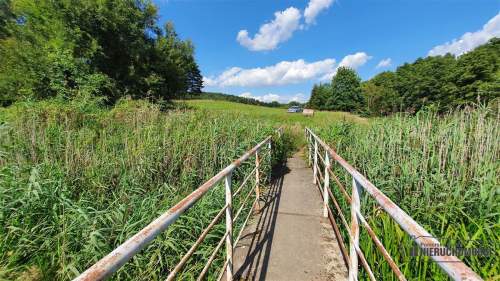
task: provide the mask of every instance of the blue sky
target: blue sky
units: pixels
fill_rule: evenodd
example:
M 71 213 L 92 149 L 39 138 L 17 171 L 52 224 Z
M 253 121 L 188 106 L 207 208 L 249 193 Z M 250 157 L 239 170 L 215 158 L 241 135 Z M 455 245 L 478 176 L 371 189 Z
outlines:
M 214 91 L 257 98 L 266 101 L 277 100 L 284 103 L 293 100 L 305 101 L 309 98 L 312 84 L 330 80 L 339 64 L 355 68 L 364 81 L 382 71 L 395 69 L 399 65 L 422 57 L 450 52 L 458 55 L 470 50 L 494 36 L 500 37 L 500 0 L 300 0 L 284 1 L 266 0 L 153 0 L 159 7 L 160 23 L 172 20 L 181 38 L 192 40 L 196 48 L 195 54 L 205 80 L 205 91 Z

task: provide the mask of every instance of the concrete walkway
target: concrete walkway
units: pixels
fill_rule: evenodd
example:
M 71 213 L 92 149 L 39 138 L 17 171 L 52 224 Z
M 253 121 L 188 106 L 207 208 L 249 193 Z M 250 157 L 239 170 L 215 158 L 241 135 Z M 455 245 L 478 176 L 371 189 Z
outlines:
M 343 259 L 332 228 L 327 219 L 322 217 L 322 200 L 318 189 L 312 182 L 312 171 L 297 153 L 293 158 L 288 159 L 286 166 L 275 172 L 275 179 L 269 189 L 264 195 L 260 213 L 254 216 L 252 220 L 244 231 L 242 238 L 236 247 L 234 255 L 234 264 L 235 280 L 285 280 L 289 281 L 328 280 L 346 280 L 347 272 Z

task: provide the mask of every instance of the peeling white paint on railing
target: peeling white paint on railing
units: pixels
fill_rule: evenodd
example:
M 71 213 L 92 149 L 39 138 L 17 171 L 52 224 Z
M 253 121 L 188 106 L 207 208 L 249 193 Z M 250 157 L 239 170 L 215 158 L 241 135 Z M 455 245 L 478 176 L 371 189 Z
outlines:
M 266 148 L 271 149 L 272 136 L 268 136 L 262 141 L 244 154 L 213 177 L 148 225 L 89 268 L 73 281 L 86 281 L 103 280 L 109 277 L 151 242 L 155 238 L 164 231 L 182 215 L 186 211 L 190 208 L 212 188 L 224 179 L 226 203 L 221 212 L 225 209 L 226 223 L 226 232 L 222 239 L 225 240 L 226 248 L 226 258 L 225 267 L 220 272 L 226 271 L 227 280 L 232 280 L 232 258 L 233 248 L 237 241 L 233 241 L 232 231 L 233 227 L 231 177 L 233 171 L 252 156 L 258 154 L 259 150 Z M 180 266 L 176 267 L 167 278 L 171 281 L 179 271 L 188 258 L 194 253 L 196 248 L 204 239 L 204 237 L 200 237 L 184 257 L 180 260 Z M 213 252 L 202 272 L 202 276 L 206 274 L 210 265 L 213 261 L 222 244 L 219 244 Z M 217 215 L 214 219 L 204 231 L 201 236 L 206 236 L 206 233 L 215 225 L 217 220 L 222 216 Z M 258 171 L 259 161 L 257 156 L 255 169 L 257 184 L 260 182 L 260 175 Z M 282 131 L 282 127 L 277 130 L 278 137 L 281 137 Z M 254 189 L 258 193 L 258 184 Z M 244 224 L 248 221 L 248 216 L 247 218 Z
M 421 247 L 425 245 L 436 245 L 440 246 L 440 242 L 430 234 L 369 181 L 308 128 L 306 128 L 305 132 L 308 143 L 308 156 L 309 162 L 313 164 L 314 183 L 321 189 L 321 179 L 325 188 L 329 179 L 326 175 L 331 174 L 345 198 L 350 203 L 351 215 L 351 223 L 349 231 L 350 252 L 349 257 L 344 256 L 345 260 L 348 261 L 349 271 L 349 280 L 357 280 L 358 262 L 358 256 L 362 258 L 362 252 L 359 246 L 359 224 L 366 228 L 369 234 L 399 280 L 406 280 L 401 271 L 380 242 L 378 238 L 361 214 L 360 202 L 361 194 L 364 191 L 374 198 L 378 205 L 383 208 L 396 223 Z M 451 279 L 463 281 L 482 280 L 479 275 L 474 272 L 455 256 L 430 256 L 443 270 Z M 330 158 L 326 156 L 330 156 L 334 161 L 342 166 L 352 177 L 352 193 L 350 197 L 346 192 L 344 188 L 330 168 Z M 331 220 L 338 236 L 337 226 L 334 220 L 333 215 L 328 205 L 329 199 L 333 201 L 345 226 L 348 227 L 346 220 L 331 191 L 325 194 L 324 190 L 322 193 L 325 204 L 328 208 L 327 213 L 332 216 Z M 317 173 L 319 168 L 318 155 L 325 168 L 325 177 Z M 361 260 L 364 268 L 369 274 L 370 279 L 374 278 L 371 270 L 363 258 Z M 319 146 L 325 151 L 325 158 L 322 158 L 319 153 Z M 342 250 L 343 255 L 347 254 L 344 245 L 340 245 Z

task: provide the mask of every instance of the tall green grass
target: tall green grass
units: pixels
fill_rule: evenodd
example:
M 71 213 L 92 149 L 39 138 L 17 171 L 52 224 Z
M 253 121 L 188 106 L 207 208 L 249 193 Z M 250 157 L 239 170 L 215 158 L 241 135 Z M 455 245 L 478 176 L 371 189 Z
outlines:
M 287 108 L 274 108 L 224 101 L 202 100 L 186 100 L 185 104 L 194 108 L 209 110 L 213 112 L 221 112 L 226 113 L 231 112 L 245 115 L 252 119 L 263 120 L 281 125 L 294 126 L 294 125 L 307 126 L 319 126 L 323 127 L 338 121 L 344 120 L 354 123 L 366 123 L 366 119 L 350 113 L 344 112 L 320 111 L 315 111 L 314 116 L 305 116 L 299 113 L 287 113 Z
M 367 121 L 347 114 L 320 112 L 312 118 L 288 114 L 282 110 L 221 102 L 188 101 L 197 110 L 175 110 L 163 112 L 156 106 L 140 101 L 123 101 L 110 110 L 94 105 L 91 101 L 64 102 L 50 101 L 19 104 L 0 110 L 0 253 L 0 280 L 69 280 L 112 250 L 233 160 L 273 131 L 278 124 L 285 124 L 288 130 L 280 141 L 276 140 L 274 157 L 264 159 L 263 173 L 269 178 L 272 163 L 283 159 L 292 148 L 301 146 L 302 126 L 311 126 L 347 160 L 355 166 L 404 210 L 434 235 L 453 244 L 459 241 L 469 247 L 483 243 L 491 246 L 495 252 L 491 257 L 465 257 L 464 261 L 483 277 L 492 279 L 499 275 L 500 237 L 498 175 L 500 171 L 499 118 L 498 111 L 486 108 L 468 109 L 441 116 L 431 112 L 423 112 L 414 117 L 398 116 Z M 190 247 L 207 224 L 224 204 L 224 191 L 220 184 L 142 252 L 125 265 L 112 279 L 119 280 L 162 280 Z M 412 240 L 382 211 L 365 195 L 363 213 L 409 280 L 444 280 L 448 279 L 435 264 L 424 257 L 409 257 Z M 182 280 L 192 280 L 201 270 L 209 254 L 224 232 L 222 221 L 209 235 L 179 276 Z M 361 231 L 361 246 L 379 280 L 396 280 L 366 233 Z M 233 185 L 237 186 L 253 165 L 245 164 L 233 174 Z M 335 164 L 334 169 L 348 188 L 351 184 L 351 179 Z M 224 259 L 222 254 L 213 266 L 208 279 L 213 280 Z M 350 213 L 345 201 L 340 199 L 345 215 Z M 241 194 L 246 194 L 255 184 L 252 180 Z M 235 210 L 241 204 L 236 197 Z M 333 187 L 338 199 L 342 195 Z M 236 224 L 238 229 L 244 214 Z
M 255 122 L 234 114 L 216 113 L 201 110 L 163 112 L 156 106 L 140 101 L 123 101 L 110 110 L 100 108 L 92 103 L 45 102 L 17 104 L 0 110 L 0 226 L 0 280 L 68 280 L 73 278 L 135 233 L 266 136 L 273 133 L 274 127 L 268 122 Z M 224 191 L 219 185 L 150 245 L 114 275 L 115 280 L 163 280 L 224 204 Z M 202 268 L 212 249 L 224 232 L 223 219 L 195 254 L 180 276 L 184 280 L 193 279 Z M 253 165 L 245 164 L 233 174 L 233 183 L 236 187 Z M 264 158 L 263 172 L 269 176 L 271 158 Z M 277 150 L 283 158 L 282 142 L 275 142 Z M 222 265 L 223 257 L 214 262 L 214 270 Z M 246 190 L 253 188 L 254 182 L 250 181 Z M 212 270 L 209 279 L 218 273 Z M 235 210 L 240 202 L 235 199 Z
M 453 245 L 461 244 L 467 248 L 485 246 L 493 250 L 491 257 L 461 257 L 472 269 L 484 278 L 498 278 L 500 273 L 500 194 L 498 181 L 500 172 L 500 135 L 499 124 L 500 118 L 498 108 L 468 108 L 442 116 L 432 112 L 422 112 L 412 117 L 403 115 L 372 120 L 368 126 L 358 125 L 344 122 L 327 128 L 317 128 L 320 136 L 333 146 L 341 156 L 353 165 L 406 212 L 443 243 Z M 410 250 L 413 245 L 412 240 L 365 194 L 362 211 L 384 244 L 409 280 L 448 280 L 437 265 L 426 257 L 410 257 Z M 361 231 L 361 247 L 377 276 L 382 280 L 396 280 L 388 265 L 383 259 L 365 231 Z M 351 179 L 338 165 L 334 165 L 336 173 L 340 175 L 347 187 L 351 187 Z M 345 214 L 349 215 L 349 208 L 344 199 L 340 200 Z M 334 185 L 337 198 L 343 196 Z
M 305 127 L 326 127 L 338 122 L 342 121 L 359 124 L 368 124 L 367 119 L 358 116 L 347 112 L 315 111 L 314 116 L 305 116 L 300 113 L 288 113 L 286 108 L 275 108 L 252 105 L 226 101 L 214 100 L 189 100 L 185 101 L 179 101 L 176 103 L 197 109 L 208 110 L 215 113 L 217 112 L 226 114 L 231 113 L 237 114 L 245 118 L 251 119 L 257 122 L 273 123 L 276 126 L 283 126 L 290 134 L 291 138 L 286 139 L 291 140 L 293 147 L 297 150 L 305 146 L 305 140 L 303 131 Z

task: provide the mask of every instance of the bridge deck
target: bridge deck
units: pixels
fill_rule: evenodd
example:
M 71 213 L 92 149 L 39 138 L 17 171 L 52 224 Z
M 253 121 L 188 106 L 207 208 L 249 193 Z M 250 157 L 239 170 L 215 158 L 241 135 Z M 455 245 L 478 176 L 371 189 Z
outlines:
M 273 183 L 263 197 L 261 204 L 261 212 L 253 217 L 252 220 L 244 231 L 243 237 L 235 248 L 234 259 L 235 280 L 299 280 L 303 281 L 312 280 L 346 280 L 347 270 L 344 263 L 333 231 L 327 219 L 322 217 L 322 203 L 318 189 L 312 182 L 312 171 L 297 153 L 293 158 L 288 159 L 287 165 L 278 171 Z

